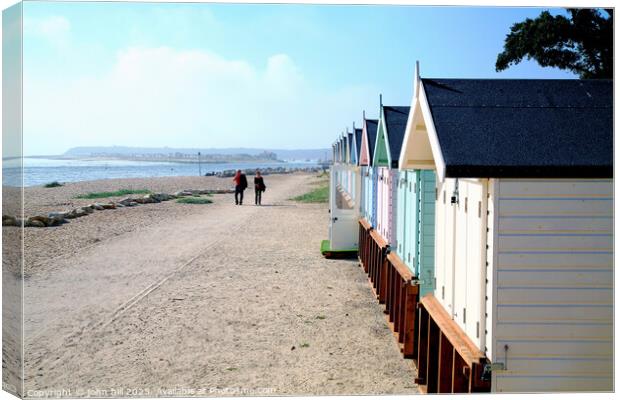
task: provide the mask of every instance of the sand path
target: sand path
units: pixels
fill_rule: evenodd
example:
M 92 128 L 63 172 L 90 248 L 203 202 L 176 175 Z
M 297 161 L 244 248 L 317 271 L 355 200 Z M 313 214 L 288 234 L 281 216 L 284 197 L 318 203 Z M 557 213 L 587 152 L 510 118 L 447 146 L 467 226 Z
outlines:
M 69 390 L 71 396 L 186 395 L 239 395 L 412 393 L 416 392 L 410 363 L 401 357 L 380 308 L 372 298 L 364 274 L 355 261 L 327 261 L 318 252 L 320 240 L 326 236 L 327 206 L 297 204 L 286 199 L 309 190 L 313 176 L 291 175 L 269 187 L 263 207 L 256 207 L 247 198 L 244 207 L 234 206 L 228 197 L 219 197 L 213 205 L 196 207 L 196 211 L 183 217 L 152 224 L 88 248 L 74 256 L 53 261 L 57 264 L 50 272 L 35 275 L 25 283 L 26 390 Z

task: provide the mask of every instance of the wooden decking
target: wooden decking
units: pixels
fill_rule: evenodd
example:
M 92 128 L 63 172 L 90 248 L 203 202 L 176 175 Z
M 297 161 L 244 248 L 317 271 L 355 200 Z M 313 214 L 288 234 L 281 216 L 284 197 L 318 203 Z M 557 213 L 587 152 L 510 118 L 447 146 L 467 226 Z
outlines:
M 385 304 L 385 312 L 388 325 L 392 331 L 404 357 L 413 359 L 418 369 L 418 375 L 415 379 L 423 393 L 465 393 L 490 391 L 490 382 L 483 379 L 484 365 L 488 362 L 484 355 L 451 318 L 434 296 L 428 295 L 419 299 L 419 286 L 413 273 L 397 254 L 390 251 L 390 245 L 371 226 L 366 219 L 362 217 L 359 221 L 359 256 L 360 264 L 369 277 L 370 287 L 380 304 Z
M 425 393 L 461 393 L 484 392 L 490 391 L 490 381 L 483 380 L 483 372 L 484 366 L 487 362 L 483 352 L 479 349 L 475 345 L 452 319 L 433 295 L 429 294 L 420 299 L 419 319 L 418 350 L 419 356 L 417 360 L 418 374 L 416 381 Z

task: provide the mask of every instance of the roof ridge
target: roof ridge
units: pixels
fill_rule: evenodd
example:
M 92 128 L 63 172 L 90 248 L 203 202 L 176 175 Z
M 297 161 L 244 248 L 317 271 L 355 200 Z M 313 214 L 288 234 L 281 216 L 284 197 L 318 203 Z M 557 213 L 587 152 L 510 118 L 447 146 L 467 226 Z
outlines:
M 433 104 L 432 107 L 457 108 L 518 108 L 545 109 L 609 109 L 614 107 L 612 106 L 552 106 L 547 106 L 535 105 L 531 106 L 525 105 L 526 106 L 517 105 L 511 106 L 513 105 L 460 105 L 438 104 Z

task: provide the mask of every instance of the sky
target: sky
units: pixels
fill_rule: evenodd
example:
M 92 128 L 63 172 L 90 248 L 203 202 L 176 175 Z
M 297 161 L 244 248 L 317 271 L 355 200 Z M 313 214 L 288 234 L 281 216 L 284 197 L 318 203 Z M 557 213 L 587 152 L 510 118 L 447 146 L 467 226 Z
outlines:
M 23 126 L 25 155 L 60 154 L 74 146 L 212 147 L 295 148 L 327 148 L 354 121 L 359 128 L 364 109 L 368 118 L 378 117 L 380 92 L 385 105 L 411 105 L 415 61 L 419 60 L 422 77 L 497 78 L 577 78 L 571 73 L 526 62 L 498 74 L 493 66 L 511 25 L 545 10 L 538 8 L 298 5 L 167 3 L 95 3 L 25 2 L 23 8 Z

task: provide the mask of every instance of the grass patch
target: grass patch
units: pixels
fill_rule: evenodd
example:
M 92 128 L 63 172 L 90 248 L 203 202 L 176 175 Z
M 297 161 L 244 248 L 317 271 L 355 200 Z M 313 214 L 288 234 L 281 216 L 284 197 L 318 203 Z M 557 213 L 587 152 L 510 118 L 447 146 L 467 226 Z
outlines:
M 315 317 L 316 319 L 320 320 L 324 320 L 327 318 L 323 315 L 319 315 Z
M 319 174 L 315 176 L 318 178 L 324 178 L 329 179 L 329 173 L 328 171 L 324 171 Z
M 146 189 L 131 190 L 133 189 L 122 189 L 117 191 L 109 192 L 91 192 L 86 194 L 82 194 L 75 197 L 78 199 L 95 199 L 113 197 L 117 197 L 129 195 L 134 194 L 148 194 L 152 192 Z
M 300 202 L 305 203 L 327 203 L 329 199 L 329 189 L 328 185 L 324 185 L 317 188 L 309 192 L 299 196 L 292 198 L 291 200 Z
M 53 181 L 53 182 L 48 183 L 43 186 L 46 188 L 62 187 L 64 185 L 62 184 L 57 181 Z
M 306 348 L 310 347 L 310 344 L 306 342 L 305 342 L 301 344 L 300 347 L 301 348 Z
M 187 197 L 183 198 L 177 199 L 177 203 L 186 204 L 211 204 L 213 201 L 207 198 L 195 197 Z

